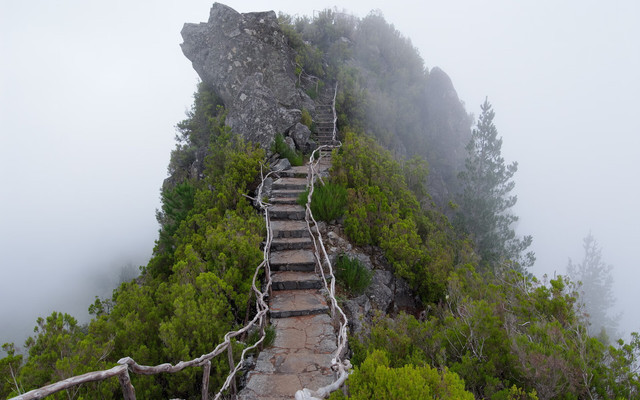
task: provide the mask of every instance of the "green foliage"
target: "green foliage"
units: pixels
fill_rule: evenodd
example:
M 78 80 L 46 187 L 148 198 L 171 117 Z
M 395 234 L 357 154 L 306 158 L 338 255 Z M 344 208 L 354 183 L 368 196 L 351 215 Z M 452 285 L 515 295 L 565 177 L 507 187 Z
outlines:
M 18 381 L 21 388 L 27 391 L 61 380 L 95 370 L 108 368 L 108 364 L 104 362 L 104 358 L 110 351 L 112 347 L 112 342 L 96 343 L 77 322 L 71 315 L 55 312 L 45 318 L 40 317 L 34 330 L 35 336 L 28 338 L 25 344 L 28 350 L 29 358 L 20 371 Z M 86 385 L 53 395 L 52 398 L 64 399 L 73 394 L 81 397 L 91 393 L 98 395 L 109 396 L 117 386 L 117 382 L 106 381 Z
M 410 364 L 395 368 L 391 367 L 389 360 L 385 352 L 380 350 L 374 350 L 350 376 L 347 382 L 349 394 L 348 398 L 358 400 L 379 399 L 383 400 L 416 399 L 451 399 L 470 400 L 474 398 L 472 394 L 464 390 L 464 383 L 456 374 L 445 369 L 441 372 L 427 365 L 415 366 Z M 337 399 L 342 398 L 339 393 L 329 399 Z
M 329 182 L 324 185 L 317 183 L 314 186 L 314 190 L 311 202 L 311 211 L 315 219 L 321 221 L 333 221 L 342 217 L 346 211 L 347 203 L 347 191 L 344 186 Z M 298 201 L 299 205 L 306 206 L 309 191 L 308 190 L 300 194 Z
M 0 396 L 3 398 L 7 398 L 12 397 L 23 391 L 22 385 L 18 376 L 21 366 L 22 366 L 23 356 L 19 354 L 16 354 L 14 343 L 4 343 L 1 348 L 6 354 L 5 358 L 0 359 L 0 376 L 4 378 L 0 382 Z
M 406 279 L 426 302 L 436 301 L 444 296 L 448 275 L 463 257 L 461 251 L 465 244 L 458 241 L 444 216 L 420 204 L 405 182 L 405 171 L 410 175 L 415 190 L 422 191 L 424 186 L 416 181 L 425 177 L 426 165 L 413 160 L 413 166 L 404 168 L 386 151 L 369 138 L 347 132 L 341 149 L 333 158 L 331 174 L 333 182 L 348 188 L 347 209 L 344 221 L 345 232 L 356 245 L 375 245 L 380 247 L 394 268 L 397 275 Z
M 187 118 L 177 124 L 176 148 L 172 151 L 168 169 L 169 173 L 175 182 L 181 182 L 189 178 L 191 168 L 197 158 L 197 153 L 207 148 L 212 135 L 217 135 L 224 124 L 224 115 L 221 111 L 222 103 L 212 88 L 201 82 L 194 96 L 194 103 L 191 110 L 187 112 Z
M 300 122 L 306 126 L 311 129 L 313 123 L 312 118 L 308 110 L 303 108 L 302 110 Z
M 282 157 L 288 159 L 292 166 L 299 166 L 303 165 L 304 161 L 302 154 L 298 151 L 292 149 L 285 143 L 283 134 L 276 134 L 274 141 L 271 148 L 272 152 L 277 153 Z
M 615 334 L 619 319 L 609 314 L 615 303 L 615 297 L 613 293 L 613 278 L 612 273 L 613 267 L 602 260 L 601 250 L 593 236 L 590 232 L 583 240 L 584 256 L 582 262 L 574 263 L 570 258 L 567 268 L 567 273 L 572 280 L 580 284 L 580 302 L 589 321 L 588 332 L 593 336 L 606 332 Z
M 510 212 L 518 198 L 510 193 L 516 185 L 512 178 L 517 170 L 517 162 L 505 166 L 501 151 L 502 139 L 497 136 L 498 132 L 493 122 L 495 114 L 489 102 L 485 100 L 481 107 L 482 111 L 476 129 L 473 130 L 471 139 L 467 146 L 467 157 L 464 171 L 459 174 L 463 189 L 458 217 L 460 223 L 472 236 L 476 244 L 484 268 L 495 269 L 506 265 L 521 270 L 532 265 L 535 260 L 533 252 L 523 254 L 532 242 L 531 235 L 521 239 L 516 238 L 512 226 L 519 218 Z
M 342 284 L 351 294 L 356 295 L 360 294 L 370 285 L 372 277 L 372 271 L 366 268 L 362 262 L 356 258 L 352 258 L 342 254 L 337 259 L 335 267 L 336 271 L 335 275 L 338 282 Z

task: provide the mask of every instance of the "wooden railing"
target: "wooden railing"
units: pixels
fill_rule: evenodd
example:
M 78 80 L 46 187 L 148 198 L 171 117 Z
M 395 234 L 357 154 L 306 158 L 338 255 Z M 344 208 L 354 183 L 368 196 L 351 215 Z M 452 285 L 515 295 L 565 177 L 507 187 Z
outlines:
M 224 341 L 216 346 L 214 350 L 209 353 L 188 361 L 182 361 L 174 365 L 167 363 L 154 366 L 139 365 L 136 361 L 129 357 L 122 358 L 116 363 L 120 364 L 108 370 L 95 371 L 72 377 L 28 392 L 13 398 L 10 400 L 29 400 L 40 399 L 49 395 L 86 383 L 109 379 L 117 376 L 120 382 L 124 400 L 136 400 L 135 391 L 129 376 L 129 371 L 142 375 L 151 375 L 163 373 L 174 373 L 190 367 L 203 367 L 202 389 L 201 394 L 203 400 L 209 400 L 209 378 L 212 359 L 227 351 L 230 371 L 223 385 L 216 394 L 215 399 L 220 399 L 224 391 L 229 390 L 235 393 L 235 376 L 242 366 L 246 353 L 261 345 L 264 341 L 269 308 L 265 299 L 270 292 L 272 283 L 270 274 L 269 255 L 272 238 L 272 232 L 268 208 L 269 204 L 262 202 L 262 191 L 265 179 L 273 172 L 264 175 L 261 167 L 261 176 L 262 180 L 255 200 L 263 211 L 267 230 L 266 244 L 263 251 L 263 260 L 256 268 L 252 282 L 252 291 L 256 296 L 256 316 L 239 330 L 228 332 L 224 337 Z M 239 362 L 235 365 L 232 350 L 232 339 L 247 332 L 258 324 L 260 328 L 260 339 L 252 345 L 243 349 Z M 265 281 L 262 291 L 258 289 L 257 284 L 259 273 L 264 267 L 265 271 Z

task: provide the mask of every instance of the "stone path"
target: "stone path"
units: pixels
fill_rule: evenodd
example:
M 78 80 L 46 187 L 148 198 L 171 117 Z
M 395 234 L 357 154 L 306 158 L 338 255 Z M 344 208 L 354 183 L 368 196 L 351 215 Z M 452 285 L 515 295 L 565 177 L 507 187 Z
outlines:
M 336 349 L 336 337 L 328 310 L 327 302 L 321 290 L 322 284 L 321 278 L 315 273 L 316 262 L 312 251 L 313 245 L 305 220 L 304 208 L 296 204 L 297 197 L 306 189 L 307 177 L 307 166 L 280 172 L 282 177 L 274 182 L 273 186 L 270 211 L 274 238 L 272 242 L 270 262 L 273 282 L 270 304 L 271 325 L 275 328 L 276 336 L 273 346 L 262 351 L 257 359 L 255 369 L 248 373 L 246 386 L 237 397 L 244 400 L 257 399 L 264 400 L 293 399 L 296 391 L 306 388 L 314 390 L 332 383 L 334 379 L 330 366 L 332 357 Z

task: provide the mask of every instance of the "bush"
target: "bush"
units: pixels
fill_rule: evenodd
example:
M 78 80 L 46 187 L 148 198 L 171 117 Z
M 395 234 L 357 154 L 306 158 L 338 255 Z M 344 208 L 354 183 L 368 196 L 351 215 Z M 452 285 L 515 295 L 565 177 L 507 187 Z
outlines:
M 395 400 L 400 399 L 449 399 L 472 400 L 474 395 L 464 390 L 464 381 L 456 374 L 445 369 L 441 372 L 427 365 L 421 366 L 406 365 L 399 368 L 389 368 L 389 359 L 384 351 L 376 350 L 367 357 L 360 367 L 355 369 L 347 381 L 349 393 L 349 398 L 354 400 L 365 399 Z M 329 398 L 334 400 L 344 398 L 341 393 L 336 392 Z
M 338 219 L 345 213 L 347 202 L 347 191 L 345 187 L 341 185 L 332 183 L 328 183 L 324 185 L 318 184 L 314 188 L 311 205 L 311 210 L 315 219 L 322 221 L 330 221 Z M 308 190 L 299 195 L 298 204 L 305 206 L 307 202 L 308 194 Z
M 304 109 L 302 109 L 302 113 L 300 122 L 306 126 L 310 129 L 311 129 L 313 121 L 312 122 L 312 118 L 308 110 Z
M 271 148 L 273 152 L 280 154 L 280 156 L 288 159 L 292 166 L 299 166 L 303 165 L 303 157 L 301 153 L 290 148 L 286 143 L 282 134 L 277 134 L 274 139 L 274 142 Z
M 372 272 L 365 267 L 359 259 L 351 258 L 345 255 L 340 255 L 336 263 L 336 278 L 351 294 L 360 294 L 370 285 L 372 277 Z

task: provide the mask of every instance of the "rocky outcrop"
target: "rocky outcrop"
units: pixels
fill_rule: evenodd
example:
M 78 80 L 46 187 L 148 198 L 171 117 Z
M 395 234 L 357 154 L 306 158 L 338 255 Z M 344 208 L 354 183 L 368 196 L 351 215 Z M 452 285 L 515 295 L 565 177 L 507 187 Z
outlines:
M 430 145 L 426 151 L 426 158 L 429 162 L 431 171 L 428 181 L 428 190 L 438 205 L 445 205 L 458 191 L 457 173 L 464 168 L 464 161 L 467 155 L 465 147 L 471 138 L 470 133 L 471 119 L 460 100 L 449 76 L 438 67 L 433 67 L 430 72 L 426 81 L 425 96 L 425 127 Z
M 341 225 L 329 225 L 320 222 L 320 229 L 325 238 L 332 265 L 336 265 L 335 261 L 339 255 L 344 254 L 352 258 L 357 258 L 372 274 L 371 283 L 361 296 L 344 301 L 343 308 L 347 316 L 352 334 L 356 335 L 367 334 L 372 324 L 376 314 L 387 315 L 395 315 L 401 311 L 413 314 L 417 314 L 423 308 L 420 299 L 410 288 L 405 280 L 394 275 L 386 259 L 379 248 L 370 246 L 366 249 L 362 249 L 352 246 L 344 236 Z
M 268 149 L 276 133 L 283 133 L 299 122 L 303 107 L 313 113 L 314 104 L 304 91 L 296 87 L 294 53 L 279 27 L 276 15 L 273 11 L 241 14 L 229 7 L 215 2 L 211 8 L 208 22 L 196 24 L 186 23 L 181 32 L 184 41 L 181 45 L 182 51 L 191 62 L 202 81 L 213 87 L 222 100 L 228 112 L 226 122 L 235 133 L 241 134 L 244 138 L 258 143 Z

